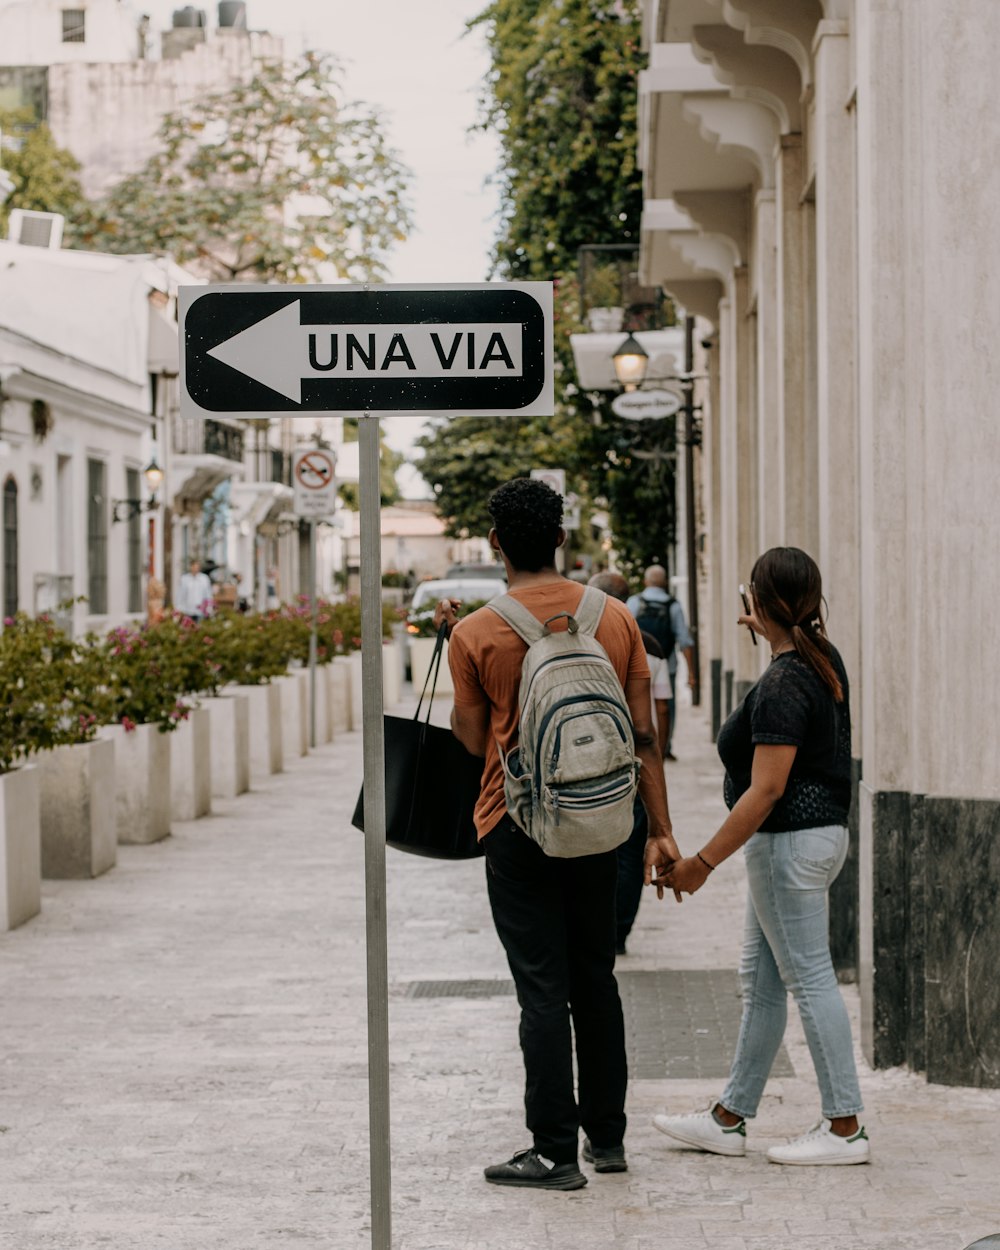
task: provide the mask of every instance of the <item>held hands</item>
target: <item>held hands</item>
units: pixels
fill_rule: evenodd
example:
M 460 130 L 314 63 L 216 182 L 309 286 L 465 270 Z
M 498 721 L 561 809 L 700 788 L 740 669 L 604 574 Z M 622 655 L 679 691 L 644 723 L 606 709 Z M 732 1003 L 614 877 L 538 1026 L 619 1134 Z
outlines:
M 698 855 L 677 860 L 667 868 L 663 875 L 667 886 L 672 889 L 679 901 L 682 892 L 693 894 L 706 882 L 711 870 Z
M 666 875 L 672 866 L 682 858 L 671 831 L 656 835 L 651 835 L 647 840 L 644 855 L 644 885 L 655 885 L 658 899 L 662 899 Z M 680 891 L 675 889 L 674 894 L 676 901 L 682 902 Z

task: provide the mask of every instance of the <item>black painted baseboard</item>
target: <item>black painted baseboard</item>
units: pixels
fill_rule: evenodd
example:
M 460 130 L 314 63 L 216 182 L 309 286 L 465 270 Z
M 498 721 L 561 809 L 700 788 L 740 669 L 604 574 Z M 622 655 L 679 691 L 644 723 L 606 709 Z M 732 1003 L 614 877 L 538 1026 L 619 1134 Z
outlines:
M 925 896 L 926 938 L 923 987 L 926 1030 L 925 1066 L 929 1080 L 940 1083 L 1000 1088 L 1000 978 L 996 975 L 1000 949 L 1000 802 L 926 797 L 922 803 L 923 840 L 926 851 Z
M 1000 981 L 995 974 L 1000 942 L 1000 801 L 914 795 L 907 792 L 870 792 L 861 784 L 861 864 L 870 864 L 870 879 L 860 881 L 859 967 L 862 996 L 862 1042 L 869 1060 L 878 1068 L 903 1064 L 941 1084 L 1000 1088 Z
M 844 867 L 830 889 L 830 939 L 833 962 L 839 981 L 851 984 L 858 979 L 859 854 L 858 789 L 861 777 L 861 760 L 852 760 L 852 800 L 848 823 L 849 831 L 849 848 Z
M 712 741 L 716 742 L 722 723 L 722 660 L 714 657 L 710 662 L 712 733 Z

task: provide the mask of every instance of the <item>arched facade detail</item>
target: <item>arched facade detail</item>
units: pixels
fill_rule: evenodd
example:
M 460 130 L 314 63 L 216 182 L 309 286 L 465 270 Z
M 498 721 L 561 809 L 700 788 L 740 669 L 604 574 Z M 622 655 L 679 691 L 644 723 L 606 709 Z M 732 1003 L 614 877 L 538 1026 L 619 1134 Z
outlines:
M 747 101 L 737 101 L 728 96 L 684 96 L 683 113 L 686 119 L 697 126 L 704 140 L 714 143 L 720 154 L 729 154 L 749 160 L 758 173 L 763 188 L 770 189 L 775 185 L 775 153 L 780 137 L 776 118 L 773 112 L 759 104 Z
M 739 32 L 727 26 L 703 26 L 694 28 L 692 46 L 697 59 L 711 65 L 716 79 L 730 88 L 733 98 L 753 101 L 771 110 L 776 116 L 781 134 L 801 131 L 801 115 L 802 77 L 796 62 L 782 51 L 766 46 L 749 46 Z
M 824 18 L 823 8 L 819 0 L 803 0 L 792 6 L 780 0 L 724 0 L 723 14 L 727 23 L 743 33 L 747 44 L 767 46 L 778 50 L 794 61 L 799 73 L 804 91 L 810 89 L 813 82 L 812 43 L 818 23 Z

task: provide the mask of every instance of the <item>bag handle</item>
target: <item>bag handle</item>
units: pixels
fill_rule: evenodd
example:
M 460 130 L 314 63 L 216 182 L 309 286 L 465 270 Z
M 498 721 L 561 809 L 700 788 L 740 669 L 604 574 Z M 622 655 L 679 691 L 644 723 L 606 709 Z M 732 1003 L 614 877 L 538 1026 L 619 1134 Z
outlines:
M 427 692 L 428 683 L 432 683 L 426 718 L 426 722 L 429 726 L 432 709 L 432 705 L 443 655 L 444 646 L 448 633 L 448 623 L 444 620 L 438 630 L 435 646 L 427 672 L 423 688 L 414 717 L 415 721 L 419 719 L 423 702 Z

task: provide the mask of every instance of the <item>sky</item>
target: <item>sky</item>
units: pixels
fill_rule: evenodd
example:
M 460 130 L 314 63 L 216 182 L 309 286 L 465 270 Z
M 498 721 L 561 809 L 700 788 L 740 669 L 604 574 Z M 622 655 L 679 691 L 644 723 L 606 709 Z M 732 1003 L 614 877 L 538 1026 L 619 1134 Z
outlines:
M 487 278 L 490 252 L 496 230 L 497 194 L 486 182 L 499 164 L 498 148 L 491 135 L 468 133 L 476 121 L 478 91 L 490 64 L 481 32 L 464 33 L 466 23 L 486 7 L 487 0 L 247 0 L 248 27 L 284 36 L 289 52 L 309 46 L 332 52 L 344 63 L 345 96 L 377 107 L 384 116 L 390 143 L 413 172 L 411 195 L 416 225 L 411 237 L 391 255 L 389 282 L 480 282 Z M 408 454 L 423 424 L 418 418 L 390 418 L 383 422 L 389 444 Z M 154 33 L 169 26 L 173 10 L 183 7 L 185 0 L 135 0 L 136 7 L 150 14 Z M 404 472 L 399 477 L 405 494 L 419 493 L 419 479 Z M 217 23 L 217 4 L 195 0 L 195 6 L 206 10 L 210 27 Z

